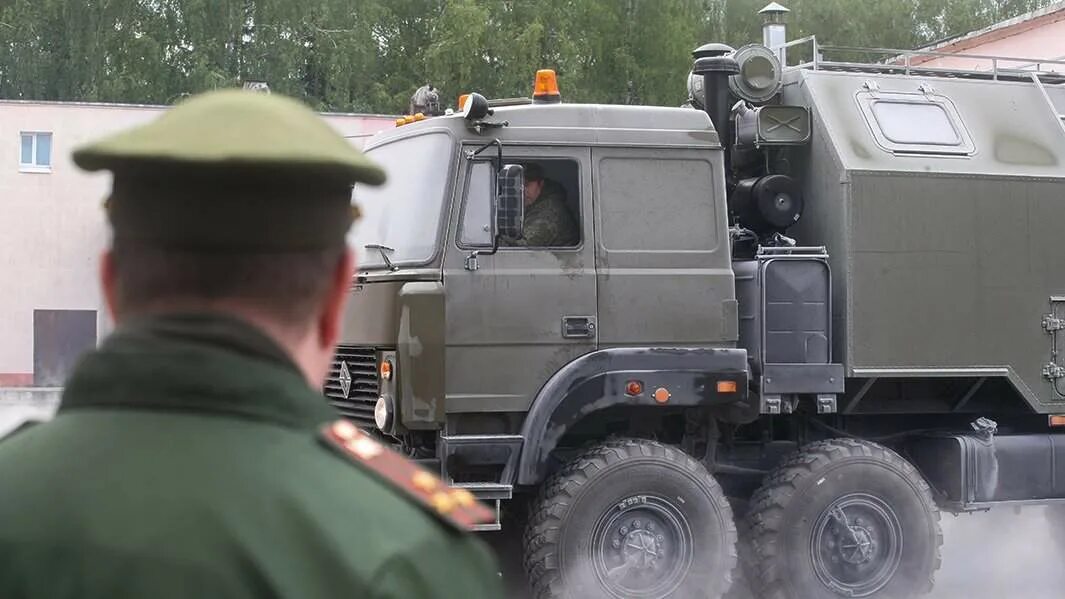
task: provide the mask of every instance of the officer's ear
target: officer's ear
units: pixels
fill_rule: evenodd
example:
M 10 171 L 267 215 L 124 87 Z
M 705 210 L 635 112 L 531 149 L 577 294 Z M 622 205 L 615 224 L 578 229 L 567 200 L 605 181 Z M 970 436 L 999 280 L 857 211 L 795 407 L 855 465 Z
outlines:
M 317 322 L 319 345 L 332 351 L 339 338 L 343 320 L 343 316 L 356 266 L 354 254 L 350 248 L 346 248 L 338 260 L 333 271 L 329 288 Z
M 100 269 L 99 273 L 101 286 L 109 316 L 112 321 L 117 323 L 117 289 L 116 276 L 112 251 L 109 249 L 103 252 L 100 259 Z

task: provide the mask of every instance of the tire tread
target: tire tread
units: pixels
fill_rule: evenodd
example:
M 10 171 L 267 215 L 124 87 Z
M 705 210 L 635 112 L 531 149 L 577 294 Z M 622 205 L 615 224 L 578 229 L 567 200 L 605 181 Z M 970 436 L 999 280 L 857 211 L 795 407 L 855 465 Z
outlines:
M 837 438 L 811 443 L 785 459 L 766 479 L 750 500 L 750 507 L 745 525 L 748 531 L 752 561 L 748 566 L 751 575 L 749 579 L 756 594 L 763 599 L 804 599 L 789 595 L 785 579 L 787 574 L 777 555 L 782 549 L 780 539 L 785 531 L 785 507 L 808 479 L 819 476 L 826 467 L 848 457 L 868 458 L 883 461 L 899 472 L 916 488 L 921 502 L 934 516 L 935 539 L 934 564 L 928 579 L 920 582 L 918 593 L 931 592 L 934 585 L 934 576 L 942 561 L 941 551 L 943 539 L 939 511 L 934 502 L 929 485 L 915 467 L 893 450 L 869 441 L 847 438 Z
M 594 474 L 624 460 L 632 458 L 662 458 L 682 468 L 703 482 L 717 501 L 717 507 L 725 516 L 724 529 L 730 551 L 726 557 L 727 565 L 717 589 L 707 589 L 707 597 L 718 598 L 731 585 L 731 574 L 736 562 L 736 528 L 730 507 L 720 486 L 701 464 L 680 450 L 653 440 L 620 437 L 591 447 L 561 468 L 543 483 L 535 500 L 531 503 L 530 516 L 524 534 L 524 564 L 533 596 L 537 599 L 557 599 L 565 597 L 560 563 L 557 557 L 557 548 L 566 509 Z

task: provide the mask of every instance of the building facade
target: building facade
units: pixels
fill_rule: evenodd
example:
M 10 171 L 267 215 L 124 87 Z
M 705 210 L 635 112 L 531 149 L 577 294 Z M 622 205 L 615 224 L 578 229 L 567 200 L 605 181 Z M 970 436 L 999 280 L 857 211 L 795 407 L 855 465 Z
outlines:
M 110 174 L 88 174 L 78 169 L 71 160 L 72 149 L 92 139 L 155 119 L 167 108 L 156 106 L 0 100 L 0 272 L 3 276 L 0 297 L 0 388 L 59 387 L 81 352 L 93 346 L 111 327 L 97 286 L 99 258 L 107 243 L 108 231 L 102 207 L 110 182 Z M 326 121 L 360 148 L 367 137 L 384 128 L 394 126 L 394 117 L 376 115 L 324 114 Z
M 911 64 L 929 67 L 968 70 L 992 70 L 996 64 L 998 68 L 1014 69 L 1019 68 L 1047 71 L 1065 72 L 1065 65 L 1033 62 L 1033 59 L 1065 61 L 1065 2 L 1054 2 L 1044 8 L 991 26 L 987 28 L 963 34 L 919 49 L 923 51 L 950 54 L 962 54 L 971 56 L 924 56 L 911 58 Z M 1016 60 L 994 61 L 988 58 L 978 58 L 970 55 L 1017 58 Z

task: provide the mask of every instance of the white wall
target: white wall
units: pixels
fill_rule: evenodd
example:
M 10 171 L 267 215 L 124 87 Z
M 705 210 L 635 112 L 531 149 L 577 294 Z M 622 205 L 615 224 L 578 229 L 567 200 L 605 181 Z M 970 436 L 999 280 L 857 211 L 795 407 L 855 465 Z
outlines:
M 29 385 L 33 377 L 33 313 L 34 309 L 97 310 L 97 331 L 101 336 L 111 327 L 105 318 L 97 285 L 98 257 L 106 245 L 108 234 L 102 204 L 109 188 L 110 174 L 88 174 L 76 168 L 69 157 L 72 149 L 95 138 L 148 121 L 160 115 L 165 108 L 145 106 L 0 101 L 0 285 L 0 387 Z M 19 172 L 20 135 L 21 131 L 44 131 L 53 133 L 52 168 L 50 173 Z M 328 114 L 325 119 L 360 148 L 368 134 L 394 125 L 392 117 Z
M 1065 10 L 1060 9 L 1027 21 L 1023 21 L 1000 30 L 993 31 L 935 49 L 939 52 L 1017 58 L 1021 60 L 998 61 L 998 67 L 1007 69 L 1025 67 L 1039 59 L 1061 60 L 1065 55 Z M 991 60 L 958 56 L 951 56 L 919 61 L 921 66 L 967 70 L 991 70 L 993 65 Z M 1060 72 L 1065 70 L 1062 65 L 1042 64 L 1039 70 Z

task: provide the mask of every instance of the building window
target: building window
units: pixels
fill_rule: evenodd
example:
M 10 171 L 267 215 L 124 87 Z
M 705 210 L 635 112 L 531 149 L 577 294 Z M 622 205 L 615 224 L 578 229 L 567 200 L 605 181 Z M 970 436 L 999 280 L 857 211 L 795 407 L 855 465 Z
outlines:
M 975 150 L 972 140 L 965 128 L 956 109 L 951 101 L 942 95 L 896 92 L 861 92 L 858 97 L 862 111 L 878 144 L 886 150 L 898 154 L 955 155 L 971 155 Z
M 52 132 L 21 132 L 20 137 L 20 172 L 50 172 L 52 163 Z

